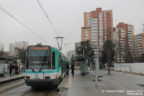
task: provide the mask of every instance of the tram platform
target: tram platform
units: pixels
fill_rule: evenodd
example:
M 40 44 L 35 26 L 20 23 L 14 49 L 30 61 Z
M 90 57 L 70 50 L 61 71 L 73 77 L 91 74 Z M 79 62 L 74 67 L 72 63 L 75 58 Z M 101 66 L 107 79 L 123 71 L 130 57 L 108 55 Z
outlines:
M 17 80 L 25 78 L 24 77 L 24 72 L 20 72 L 22 73 L 16 74 L 11 76 L 7 75 L 3 77 L 0 77 L 0 85 L 6 83 Z
M 68 89 L 66 96 L 96 96 L 96 89 L 97 91 L 95 84 L 95 77 L 93 72 L 91 71 L 87 74 L 83 76 L 80 71 L 76 70 L 75 73 L 75 75 L 73 76 L 71 76 L 71 83 Z
M 99 78 L 98 87 L 95 86 L 95 71 L 90 71 L 87 75 L 83 76 L 79 73 L 81 72 L 76 70 L 75 73 L 75 75 L 73 76 L 69 75 L 71 76 L 68 77 L 72 79 L 69 79 L 68 89 L 66 93 L 66 96 L 128 96 L 130 94 L 138 94 L 136 93 L 129 93 L 129 90 L 139 90 L 143 89 L 142 87 L 137 85 L 138 84 L 143 84 L 143 76 L 140 76 L 131 74 L 127 74 L 120 72 L 112 72 L 112 75 L 107 75 L 107 71 L 103 70 L 101 70 L 99 71 L 99 75 L 103 75 L 101 76 L 103 77 Z M 143 91 L 140 93 L 139 91 L 139 95 L 140 94 L 144 94 Z M 138 95 L 134 95 L 132 96 L 136 96 Z M 144 95 L 140 95 L 138 96 L 142 96 Z

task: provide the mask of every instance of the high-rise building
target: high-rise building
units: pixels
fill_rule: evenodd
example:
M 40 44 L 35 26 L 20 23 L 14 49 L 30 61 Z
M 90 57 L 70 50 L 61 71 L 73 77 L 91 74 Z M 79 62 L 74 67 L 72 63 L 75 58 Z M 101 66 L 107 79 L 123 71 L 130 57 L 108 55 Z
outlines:
M 100 50 L 104 49 L 103 48 L 103 45 L 107 39 L 111 39 L 111 31 L 113 27 L 113 21 L 112 10 L 102 10 L 102 8 L 97 8 L 96 10 L 89 12 L 84 12 L 84 27 L 81 28 L 81 40 L 84 41 L 89 40 L 93 48 L 94 47 L 96 48 L 98 44 L 99 54 L 100 56 Z M 95 53 L 96 55 L 97 57 L 97 52 Z
M 114 31 L 115 35 L 114 39 L 115 37 L 116 51 L 116 56 L 117 62 L 125 62 L 125 58 L 128 53 L 130 52 L 132 55 L 133 57 L 134 55 L 134 26 L 129 24 L 127 24 L 120 22 L 116 27 Z
M 9 46 L 9 50 L 10 56 L 17 56 L 18 55 L 18 51 L 15 49 L 18 48 L 23 49 L 21 48 L 26 49 L 28 45 L 28 43 L 26 42 L 23 41 L 19 42 L 11 43 Z
M 135 43 L 135 53 L 136 57 L 140 57 L 142 54 L 143 52 L 144 54 L 144 33 L 142 33 L 135 35 L 135 39 L 134 37 Z

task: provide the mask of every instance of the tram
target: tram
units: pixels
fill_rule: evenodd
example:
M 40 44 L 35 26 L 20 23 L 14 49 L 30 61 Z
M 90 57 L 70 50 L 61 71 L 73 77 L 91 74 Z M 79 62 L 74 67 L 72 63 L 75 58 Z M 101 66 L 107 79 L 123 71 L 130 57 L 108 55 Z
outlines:
M 59 84 L 61 80 L 65 77 L 66 73 L 66 64 L 70 63 L 69 62 L 59 50 L 53 47 L 47 45 L 43 45 L 39 44 L 38 45 L 34 45 L 28 46 L 26 53 L 26 57 L 25 76 L 25 83 L 29 86 L 35 87 L 40 86 L 47 86 L 47 87 L 51 86 L 55 86 Z

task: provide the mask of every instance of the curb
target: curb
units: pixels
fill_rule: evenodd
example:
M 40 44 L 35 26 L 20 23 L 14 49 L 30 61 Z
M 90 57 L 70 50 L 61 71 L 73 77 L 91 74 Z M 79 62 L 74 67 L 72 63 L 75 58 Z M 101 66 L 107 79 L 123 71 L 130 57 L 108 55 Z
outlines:
M 116 72 L 120 72 L 130 74 L 142 76 L 144 76 L 144 74 L 142 73 L 130 72 L 117 70 L 113 70 Z
M 11 82 L 17 80 L 24 79 L 25 76 L 20 76 L 18 77 L 9 79 L 1 81 L 0 80 L 0 85 Z

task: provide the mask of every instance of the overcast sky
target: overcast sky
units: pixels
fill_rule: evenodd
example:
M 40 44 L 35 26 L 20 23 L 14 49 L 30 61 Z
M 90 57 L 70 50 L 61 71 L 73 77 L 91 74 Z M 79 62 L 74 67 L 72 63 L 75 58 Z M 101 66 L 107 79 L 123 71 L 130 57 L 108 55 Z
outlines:
M 96 9 L 96 8 L 100 7 L 104 10 L 112 10 L 113 12 L 113 26 L 117 26 L 118 22 L 123 22 L 131 24 L 133 24 L 135 29 L 135 34 L 140 33 L 141 33 L 143 28 L 142 24 L 144 24 L 144 0 L 40 0 L 41 3 L 45 9 L 49 16 L 49 17 L 55 26 L 61 36 L 65 37 L 64 41 L 65 45 L 63 51 L 66 52 L 70 50 L 74 49 L 74 42 L 77 42 L 81 40 L 81 28 L 83 25 L 83 12 L 89 12 Z M 40 8 L 36 0 L 0 0 L 0 6 L 12 14 L 32 29 L 45 39 L 46 39 L 47 42 L 43 43 L 44 44 L 53 45 L 51 46 L 56 46 L 56 40 L 53 38 L 57 36 L 51 26 L 47 19 Z M 9 47 L 9 43 L 12 43 L 16 41 L 26 41 L 30 43 L 31 44 L 35 44 L 38 42 L 44 42 L 28 30 L 26 29 L 9 16 L 4 12 L 0 9 L 0 43 L 5 46 L 4 47 L 7 51 Z

